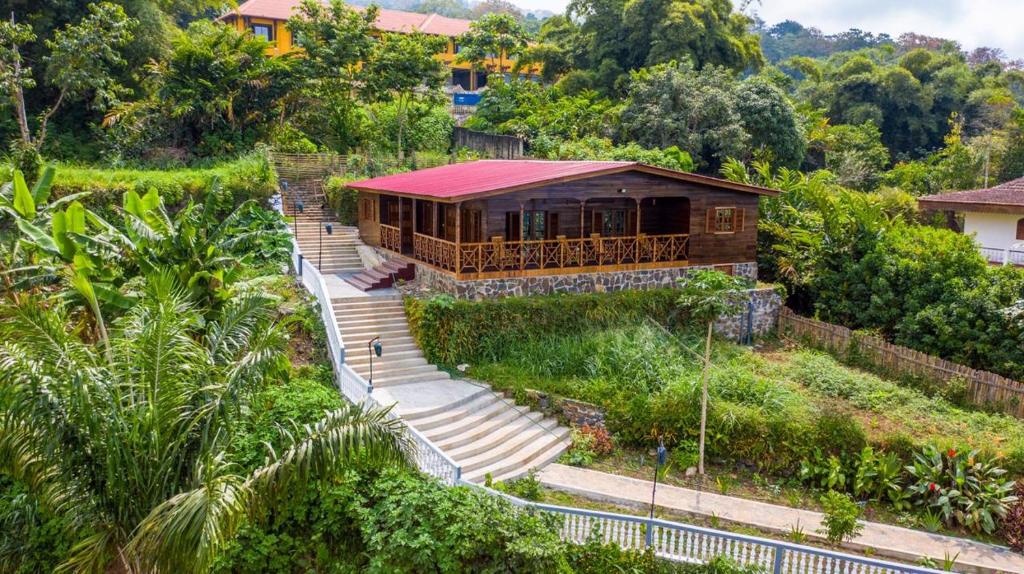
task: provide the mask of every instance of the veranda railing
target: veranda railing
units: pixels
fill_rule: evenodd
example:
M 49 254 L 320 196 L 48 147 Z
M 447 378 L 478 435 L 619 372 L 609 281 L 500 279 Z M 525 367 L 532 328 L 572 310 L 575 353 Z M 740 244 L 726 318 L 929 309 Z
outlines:
M 690 562 L 705 562 L 717 556 L 725 556 L 742 565 L 761 567 L 772 574 L 942 574 L 937 570 L 895 563 L 805 546 L 657 519 L 537 503 L 523 500 L 462 480 L 460 466 L 418 430 L 406 423 L 405 428 L 416 444 L 413 458 L 421 471 L 449 485 L 481 489 L 494 496 L 501 496 L 527 511 L 550 516 L 562 539 L 574 543 L 584 543 L 594 535 L 604 542 L 631 549 L 652 549 L 661 559 Z M 367 382 L 344 362 L 344 349 L 325 282 L 317 269 L 303 258 L 293 238 L 293 262 L 304 286 L 317 298 L 326 329 L 338 386 L 343 395 L 351 402 L 381 407 Z
M 548 240 L 508 241 L 498 239 L 487 242 L 458 243 L 420 233 L 413 233 L 413 258 L 461 276 L 513 271 L 576 269 L 628 265 L 685 262 L 688 255 L 688 234 L 645 235 L 613 237 L 560 238 Z M 381 224 L 381 245 L 395 252 L 401 249 L 400 230 L 396 227 Z

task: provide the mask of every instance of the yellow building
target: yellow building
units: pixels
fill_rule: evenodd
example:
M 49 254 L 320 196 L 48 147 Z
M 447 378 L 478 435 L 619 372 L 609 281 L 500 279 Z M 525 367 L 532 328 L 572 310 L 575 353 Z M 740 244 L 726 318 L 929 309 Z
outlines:
M 436 14 L 426 14 L 384 9 L 380 10 L 374 27 L 383 32 L 411 33 L 418 32 L 448 38 L 446 50 L 436 56 L 450 69 L 450 84 L 469 90 L 474 90 L 485 85 L 487 73 L 497 73 L 500 61 L 497 57 L 488 59 L 486 63 L 487 71 L 473 71 L 469 63 L 455 61 L 459 49 L 456 38 L 469 30 L 471 21 L 446 17 Z M 267 52 L 272 55 L 281 55 L 294 50 L 291 34 L 286 25 L 288 19 L 297 12 L 301 0 L 248 0 L 220 19 L 242 30 L 247 30 L 271 42 Z M 538 64 L 520 72 L 522 76 L 538 80 L 541 69 Z M 502 73 L 511 73 L 516 63 L 505 58 Z

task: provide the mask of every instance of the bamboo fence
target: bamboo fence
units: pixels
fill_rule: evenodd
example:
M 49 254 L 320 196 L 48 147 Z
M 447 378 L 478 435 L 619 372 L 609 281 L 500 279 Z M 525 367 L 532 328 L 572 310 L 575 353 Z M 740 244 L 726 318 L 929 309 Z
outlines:
M 779 317 L 779 331 L 781 336 L 794 338 L 816 347 L 847 357 L 856 357 L 885 372 L 906 376 L 922 377 L 946 384 L 953 380 L 961 380 L 966 385 L 967 397 L 976 404 L 995 407 L 1019 418 L 1024 418 L 1024 383 L 989 372 L 975 369 L 905 347 L 889 343 L 878 337 L 855 332 L 851 329 L 798 315 L 788 308 L 783 308 Z

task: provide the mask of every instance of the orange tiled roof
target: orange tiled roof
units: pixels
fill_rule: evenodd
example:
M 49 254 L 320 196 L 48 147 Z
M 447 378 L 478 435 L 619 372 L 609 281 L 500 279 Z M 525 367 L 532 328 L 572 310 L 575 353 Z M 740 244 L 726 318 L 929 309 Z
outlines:
M 380 9 L 375 25 L 378 30 L 392 32 L 419 32 L 436 35 L 454 37 L 469 30 L 470 20 L 450 18 L 435 14 L 425 14 L 385 9 Z M 295 14 L 302 0 L 248 0 L 238 6 L 232 13 L 243 16 L 281 20 L 286 20 Z M 354 6 L 358 11 L 363 8 Z

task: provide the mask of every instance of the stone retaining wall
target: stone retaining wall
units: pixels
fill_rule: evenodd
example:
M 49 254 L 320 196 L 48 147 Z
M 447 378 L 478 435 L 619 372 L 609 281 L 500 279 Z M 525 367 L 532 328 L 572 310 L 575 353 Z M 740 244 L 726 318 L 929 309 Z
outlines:
M 697 269 L 731 269 L 733 274 L 757 280 L 757 265 L 753 262 L 711 266 L 697 266 L 643 270 L 587 273 L 476 280 L 456 280 L 452 275 L 418 263 L 416 269 L 417 280 L 424 289 L 470 300 L 477 300 L 497 297 L 538 295 L 558 293 L 575 293 L 606 292 L 630 289 L 644 289 L 672 287 L 677 279 Z
M 737 310 L 734 314 L 720 318 L 715 324 L 714 328 L 716 333 L 730 340 L 740 340 L 750 327 L 754 337 L 764 336 L 775 331 L 777 327 L 780 313 L 784 302 L 781 294 L 774 287 L 764 287 L 748 290 L 749 297 L 747 301 L 739 304 Z
M 527 389 L 526 393 L 530 400 L 535 403 L 542 412 L 556 416 L 574 426 L 581 427 L 585 424 L 594 427 L 605 429 L 605 413 L 602 408 L 594 404 L 567 398 L 550 395 L 542 391 Z

